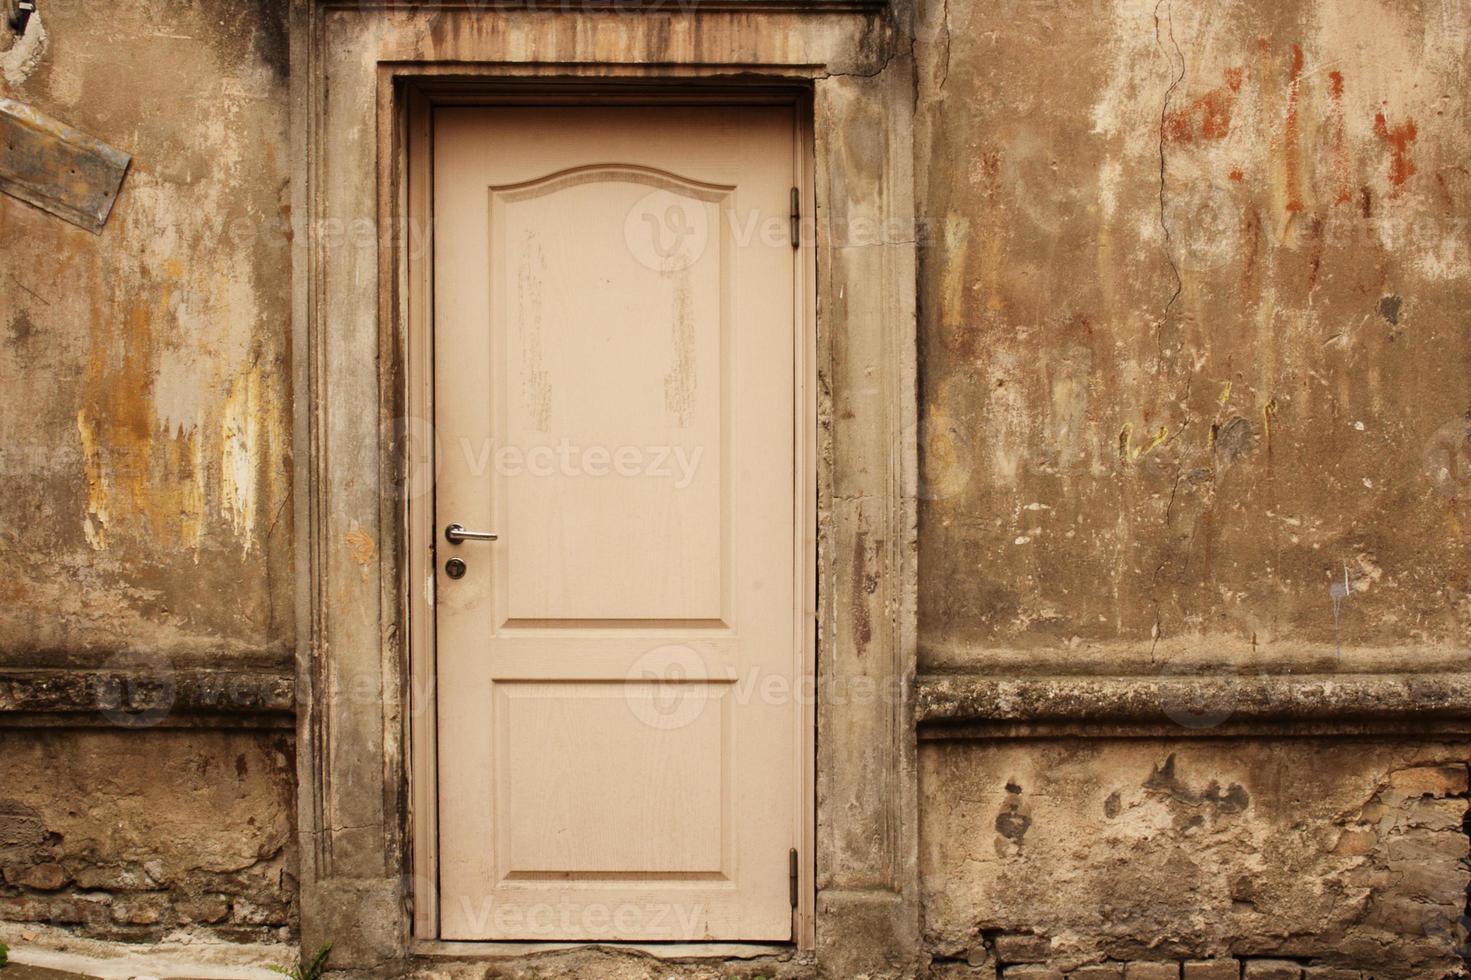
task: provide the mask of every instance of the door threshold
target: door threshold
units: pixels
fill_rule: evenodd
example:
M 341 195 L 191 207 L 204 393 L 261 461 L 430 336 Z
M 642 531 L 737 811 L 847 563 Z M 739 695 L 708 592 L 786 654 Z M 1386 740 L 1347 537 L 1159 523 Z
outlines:
M 470 960 L 521 957 L 557 951 L 603 949 L 640 953 L 662 959 L 680 960 L 695 959 L 752 959 L 789 954 L 797 951 L 796 944 L 789 942 L 760 943 L 748 942 L 704 942 L 652 943 L 580 941 L 562 942 L 413 940 L 410 945 L 410 955 L 424 958 Z

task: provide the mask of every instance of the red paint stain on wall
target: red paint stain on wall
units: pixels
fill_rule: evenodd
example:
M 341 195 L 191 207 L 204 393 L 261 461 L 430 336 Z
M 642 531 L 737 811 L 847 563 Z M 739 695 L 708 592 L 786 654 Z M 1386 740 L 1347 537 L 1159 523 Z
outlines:
M 1325 251 L 1324 228 L 1324 222 L 1321 217 L 1311 216 L 1308 220 L 1308 238 L 1310 243 L 1308 267 L 1307 290 L 1309 295 L 1317 288 Z
M 1410 119 L 1391 129 L 1383 112 L 1378 112 L 1375 117 L 1374 131 L 1391 149 L 1391 163 L 1389 173 L 1389 181 L 1396 187 L 1402 186 L 1410 176 L 1417 172 L 1416 166 L 1409 154 L 1409 147 L 1417 138 L 1417 128 L 1414 120 Z
M 1287 208 L 1288 212 L 1300 212 L 1304 210 L 1300 189 L 1300 174 L 1298 138 L 1298 95 L 1304 62 L 1303 53 L 1299 45 L 1293 44 L 1292 49 L 1292 61 L 1288 85 L 1287 108 L 1283 140 L 1286 174 Z
M 1329 71 L 1331 104 L 1330 113 L 1330 121 L 1333 128 L 1333 160 L 1335 191 L 1334 204 L 1349 204 L 1352 199 L 1345 136 L 1345 119 L 1343 106 L 1344 78 L 1340 71 Z
M 1229 134 L 1237 94 L 1240 90 L 1244 75 L 1243 69 L 1238 67 L 1225 70 L 1223 84 L 1193 99 L 1185 106 L 1168 114 L 1165 124 L 1165 136 L 1169 141 L 1177 143 L 1191 143 L 1196 138 L 1220 140 Z

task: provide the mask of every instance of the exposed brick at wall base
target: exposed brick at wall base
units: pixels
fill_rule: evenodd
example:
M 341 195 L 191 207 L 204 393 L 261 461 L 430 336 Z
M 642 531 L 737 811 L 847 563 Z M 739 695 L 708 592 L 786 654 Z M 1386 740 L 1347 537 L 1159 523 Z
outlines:
M 1248 976 L 1266 980 L 1308 969 L 1326 980 L 1332 967 L 1379 977 L 1461 977 L 1466 936 L 1467 766 L 1471 745 L 1445 743 L 1412 745 L 1303 739 L 1221 740 L 1183 742 L 1105 740 L 925 743 L 921 755 L 921 854 L 927 943 L 942 967 L 964 977 L 998 968 L 1005 977 L 1075 975 L 1082 980 L 1105 980 L 1126 964 L 1123 980 L 1154 980 L 1157 969 L 1192 980 L 1236 976 L 1215 960 L 1240 959 Z
M 931 965 L 930 980 L 977 980 L 998 977 L 1002 980 L 1374 980 L 1391 974 L 1278 959 L 1249 959 L 1221 958 L 1211 960 L 1110 962 L 1091 964 L 1066 971 L 1046 964 L 1020 964 L 997 969 L 994 964 L 977 967 L 966 963 L 942 961 Z M 1432 971 L 1412 975 L 1438 979 L 1448 975 Z
M 0 920 L 58 926 L 89 937 L 142 942 L 185 931 L 217 939 L 262 942 L 291 939 L 296 924 L 296 892 L 292 844 L 293 766 L 290 737 L 272 734 L 190 731 L 88 731 L 0 730 Z

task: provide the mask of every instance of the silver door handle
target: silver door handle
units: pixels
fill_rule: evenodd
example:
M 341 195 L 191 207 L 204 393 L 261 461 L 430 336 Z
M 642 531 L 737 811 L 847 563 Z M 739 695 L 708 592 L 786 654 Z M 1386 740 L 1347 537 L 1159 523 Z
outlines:
M 489 532 L 473 531 L 467 530 L 461 525 L 457 523 L 451 523 L 445 527 L 445 537 L 450 543 L 457 544 L 470 540 L 487 541 L 498 541 L 498 534 Z

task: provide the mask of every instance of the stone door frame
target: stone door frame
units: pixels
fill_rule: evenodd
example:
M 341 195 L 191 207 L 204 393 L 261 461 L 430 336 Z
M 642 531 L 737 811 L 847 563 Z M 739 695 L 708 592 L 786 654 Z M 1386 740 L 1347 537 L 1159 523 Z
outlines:
M 722 0 L 690 10 L 511 7 L 473 2 L 407 4 L 377 0 L 292 0 L 293 312 L 298 610 L 298 768 L 303 946 L 334 942 L 336 966 L 375 970 L 416 957 L 514 956 L 537 949 L 424 940 L 423 896 L 433 890 L 416 818 L 426 806 L 413 777 L 429 763 L 413 732 L 426 704 L 408 652 L 425 618 L 411 615 L 425 572 L 408 545 L 421 473 L 413 406 L 426 404 L 423 373 L 415 365 L 410 301 L 425 238 L 412 224 L 406 171 L 414 106 L 459 92 L 524 85 L 635 83 L 677 96 L 703 84 L 784 86 L 810 93 L 816 199 L 806 207 L 817 245 L 817 720 L 815 857 L 799 944 L 835 975 L 902 970 L 919 955 L 914 712 L 917 430 L 911 65 L 895 55 L 893 13 L 849 0 L 791 0 L 795 6 Z

